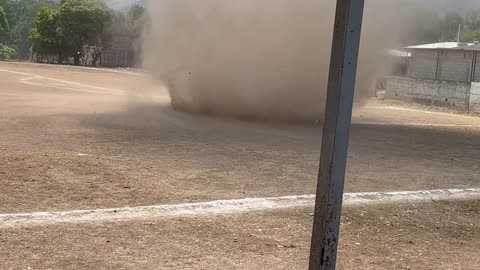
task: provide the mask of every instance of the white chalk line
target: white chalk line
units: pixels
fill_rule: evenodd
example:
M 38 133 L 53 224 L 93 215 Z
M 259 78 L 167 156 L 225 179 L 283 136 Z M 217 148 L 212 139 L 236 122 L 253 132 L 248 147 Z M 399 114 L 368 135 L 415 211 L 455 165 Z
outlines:
M 0 228 L 6 228 L 61 224 L 111 222 L 161 218 L 185 217 L 228 214 L 305 207 L 313 207 L 316 195 L 293 196 L 264 198 L 250 198 L 230 200 L 221 200 L 205 202 L 147 206 L 104 209 L 25 213 L 15 214 L 0 214 Z M 480 187 L 470 189 L 445 189 L 418 191 L 349 193 L 344 194 L 344 205 L 364 205 L 409 202 L 424 202 L 440 200 L 457 200 L 480 199 Z
M 476 128 L 480 128 L 480 125 L 466 124 L 454 124 L 432 123 L 426 123 L 408 122 L 404 123 L 386 122 L 364 121 L 359 121 L 357 122 L 353 122 L 354 125 L 359 125 L 380 126 L 403 126 L 422 127 L 420 126 L 429 127 L 465 127 Z
M 468 119 L 480 119 L 479 117 L 469 116 L 462 115 L 450 113 L 446 113 L 440 112 L 430 111 L 415 109 L 405 108 L 393 106 L 380 106 L 376 108 L 378 108 L 382 109 L 395 110 L 403 111 L 416 112 L 428 114 L 434 114 L 438 115 L 454 117 Z
M 80 92 L 89 93 L 99 94 L 118 95 L 123 95 L 127 94 L 124 91 L 116 89 L 100 87 L 85 84 L 77 83 L 69 81 L 56 79 L 39 75 L 28 73 L 15 71 L 0 69 L 0 71 L 16 74 L 30 76 L 19 80 L 22 83 L 29 85 L 37 86 L 42 87 L 53 88 L 63 90 Z M 49 80 L 56 82 L 47 84 L 43 83 L 33 82 L 31 81 L 36 79 L 40 79 Z M 72 85 L 87 88 L 96 89 L 98 90 L 90 90 L 79 88 L 66 87 L 68 84 Z M 155 95 L 150 97 L 156 100 L 163 100 L 166 99 L 162 96 Z M 87 69 L 97 69 L 95 68 L 84 68 Z M 113 70 L 108 72 L 114 72 Z M 122 73 L 121 71 L 117 73 Z
M 70 69 L 87 70 L 91 70 L 110 73 L 118 73 L 127 75 L 131 75 L 143 77 L 148 77 L 148 75 L 144 73 L 127 70 L 120 68 L 115 69 L 111 68 L 101 68 L 95 67 L 77 66 L 67 65 L 53 64 L 35 63 L 27 62 L 29 63 L 21 62 L 4 62 L 1 64 L 12 65 L 38 66 L 49 68 L 65 68 Z
M 33 82 L 30 80 L 36 79 L 38 79 L 33 77 L 30 77 L 26 78 L 20 79 L 20 82 L 24 83 L 24 84 L 42 87 L 53 88 L 63 90 L 74 91 L 79 92 L 90 93 L 99 94 L 118 95 L 122 95 L 122 93 L 120 92 L 103 91 L 95 90 L 90 90 L 78 88 L 74 88 L 70 87 L 57 85 L 53 84 L 46 84 Z
M 20 79 L 20 82 L 29 85 L 53 88 L 64 90 L 90 93 L 101 94 L 124 95 L 124 92 L 120 90 L 109 88 L 100 87 L 79 83 L 47 77 L 30 73 L 1 69 L 0 71 L 10 73 L 29 76 L 29 77 Z M 364 121 L 357 122 L 351 124 L 358 125 L 385 126 L 414 126 L 437 127 L 461 127 L 480 128 L 480 125 L 464 124 L 452 124 L 430 123 L 402 123 L 386 122 Z M 419 110 L 389 106 L 378 107 L 378 108 L 385 109 L 407 111 L 417 112 L 429 114 L 434 114 L 472 119 L 477 119 L 474 117 L 464 116 L 452 114 Z M 52 81 L 57 83 L 45 84 L 31 81 L 36 79 L 43 79 Z M 97 90 L 92 90 L 77 88 L 67 87 L 68 84 L 81 87 L 95 89 Z M 96 68 L 82 67 L 82 69 L 102 70 L 103 69 Z M 153 96 L 151 98 L 157 99 L 159 100 L 164 98 L 161 96 Z M 113 70 L 108 72 L 114 72 Z
M 121 94 L 124 92 L 116 89 L 94 86 L 86 84 L 72 82 L 70 81 L 52 78 L 34 74 L 30 73 L 15 71 L 10 70 L 0 69 L 1 72 L 5 72 L 14 74 L 30 76 L 26 78 L 20 79 L 20 82 L 31 85 L 46 87 L 56 88 L 66 90 L 83 92 L 103 94 Z M 45 80 L 49 80 L 58 83 L 82 87 L 87 88 L 94 89 L 96 90 L 90 90 L 73 88 L 50 84 L 50 85 L 45 84 L 36 82 L 30 82 L 36 79 Z

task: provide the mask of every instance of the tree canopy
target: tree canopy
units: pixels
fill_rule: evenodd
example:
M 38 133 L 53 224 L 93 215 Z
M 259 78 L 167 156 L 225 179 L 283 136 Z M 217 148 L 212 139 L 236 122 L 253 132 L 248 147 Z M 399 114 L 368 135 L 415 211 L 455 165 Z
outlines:
M 460 41 L 467 42 L 480 41 L 480 10 L 476 11 L 471 11 L 465 14 L 460 14 L 456 12 L 449 12 L 442 14 L 424 9 L 417 9 L 410 14 L 412 19 L 407 23 L 405 35 L 401 38 L 404 45 L 428 43 L 448 41 L 457 41 L 460 26 Z
M 62 40 L 61 47 L 58 48 L 60 56 L 68 56 L 74 58 L 74 62 L 78 65 L 82 55 L 83 47 L 87 45 L 92 46 L 107 46 L 111 40 L 111 36 L 108 30 L 112 22 L 112 11 L 101 4 L 93 0 L 62 0 L 60 5 L 53 15 L 56 23 L 57 32 L 61 32 L 61 36 Z
M 47 6 L 41 8 L 35 19 L 35 28 L 31 30 L 29 35 L 29 39 L 32 43 L 32 52 L 39 53 L 45 55 L 54 54 L 58 54 L 61 60 L 64 55 L 62 49 L 64 45 L 65 37 L 62 30 L 58 25 L 58 21 L 55 10 L 54 10 Z
M 0 0 L 0 43 L 3 53 L 0 58 L 7 59 L 15 56 L 19 59 L 28 59 L 33 56 L 50 62 L 54 61 L 60 63 L 67 61 L 78 64 L 88 56 L 91 65 L 96 65 L 104 50 L 110 46 L 114 37 L 125 37 L 131 40 L 139 38 L 144 22 L 144 8 L 136 4 L 124 13 L 112 10 L 103 4 L 102 1 L 88 0 Z M 480 41 L 480 10 L 473 10 L 463 13 L 452 12 L 442 13 L 429 9 L 413 6 L 409 15 L 409 19 L 403 26 L 404 32 L 400 39 L 403 45 L 408 45 L 457 40 L 459 25 L 461 28 L 460 40 L 466 42 Z
M 81 59 L 90 54 L 93 66 L 95 65 L 103 50 L 110 46 L 113 36 L 126 36 L 132 38 L 138 37 L 140 31 L 139 22 L 143 14 L 143 7 L 134 5 L 128 13 L 123 13 L 112 10 L 97 0 L 63 0 L 59 1 L 43 0 L 0 0 L 0 45 L 16 50 L 16 56 L 20 59 L 28 59 L 32 55 L 45 61 L 62 63 L 68 59 L 73 59 L 74 64 L 80 64 Z M 86 46 L 93 49 L 89 52 L 84 51 Z M 10 57 L 14 54 L 9 53 Z
M 34 24 L 36 16 L 40 9 L 44 6 L 54 6 L 55 4 L 48 0 L 0 0 L 0 6 L 4 11 L 6 20 L 8 21 L 9 29 L 0 35 L 0 43 L 7 45 L 16 50 L 16 54 L 19 59 L 29 59 L 30 51 L 31 44 L 28 38 L 30 31 L 34 28 L 35 24 Z M 0 16 L 0 21 L 2 20 Z
M 9 31 L 9 27 L 6 15 L 2 6 L 0 6 L 0 34 L 2 34 L 8 31 Z

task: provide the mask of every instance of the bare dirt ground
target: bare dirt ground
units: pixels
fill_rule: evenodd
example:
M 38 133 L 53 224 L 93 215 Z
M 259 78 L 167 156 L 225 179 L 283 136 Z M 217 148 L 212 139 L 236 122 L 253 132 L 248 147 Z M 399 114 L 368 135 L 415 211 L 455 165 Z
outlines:
M 312 220 L 310 208 L 293 210 L 190 218 L 185 218 L 99 224 L 81 224 L 0 230 L 0 265 L 2 269 L 287 269 L 307 269 L 309 241 Z M 347 207 L 342 218 L 341 237 L 339 248 L 339 269 L 369 269 L 476 270 L 480 264 L 478 253 L 480 242 L 480 201 L 451 203 L 439 202 L 419 205 L 407 204 L 366 207 Z
M 245 122 L 179 113 L 169 109 L 166 91 L 149 81 L 148 77 L 136 72 L 11 63 L 0 63 L 0 213 L 12 213 L 167 204 L 224 199 L 314 194 L 322 129 L 318 126 Z M 67 226 L 16 228 L 0 230 L 0 269 L 160 269 L 214 268 L 219 269 L 305 269 L 311 218 L 307 209 L 197 218 Z M 480 159 L 480 118 L 420 111 L 409 107 L 398 108 L 376 100 L 355 112 L 346 182 L 346 192 L 387 191 L 479 187 Z M 463 269 L 477 269 L 479 262 L 474 255 L 479 249 L 478 201 L 457 203 L 440 203 L 347 209 L 345 219 L 350 216 L 355 222 L 343 226 L 342 269 Z M 397 225 L 384 225 L 392 219 Z

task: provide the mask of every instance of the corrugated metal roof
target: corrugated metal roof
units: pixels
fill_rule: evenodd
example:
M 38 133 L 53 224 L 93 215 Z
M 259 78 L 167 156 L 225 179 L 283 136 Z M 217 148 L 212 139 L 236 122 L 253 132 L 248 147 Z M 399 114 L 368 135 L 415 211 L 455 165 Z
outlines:
M 480 44 L 467 43 L 447 42 L 442 42 L 438 43 L 426 44 L 421 45 L 411 46 L 405 47 L 405 49 L 428 49 L 433 50 L 438 49 L 459 50 L 480 51 Z

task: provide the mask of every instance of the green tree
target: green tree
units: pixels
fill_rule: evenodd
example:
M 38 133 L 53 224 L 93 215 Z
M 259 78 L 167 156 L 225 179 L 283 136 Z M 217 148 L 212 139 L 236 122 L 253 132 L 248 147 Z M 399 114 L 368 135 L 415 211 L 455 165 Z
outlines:
M 0 6 L 3 7 L 3 10 L 5 14 L 5 17 L 8 23 L 9 27 L 8 31 L 4 31 L 3 35 L 0 36 L 0 42 L 4 43 L 5 44 L 10 44 L 12 40 L 11 37 L 11 32 L 10 32 L 14 27 L 16 24 L 17 19 L 17 15 L 20 9 L 20 6 L 23 0 L 0 0 Z
M 476 10 L 478 11 L 472 11 L 468 12 L 465 16 L 465 28 L 471 30 L 473 30 L 480 29 L 480 11 Z
M 15 56 L 16 52 L 14 48 L 11 47 L 3 44 L 0 44 L 0 60 L 10 60 L 15 58 Z
M 133 38 L 138 37 L 140 33 L 143 21 L 144 8 L 139 5 L 134 5 L 127 13 L 117 12 L 112 12 L 112 20 L 111 27 L 107 30 L 114 36 L 119 36 Z
M 480 41 L 480 29 L 476 30 L 465 32 L 462 38 L 462 41 L 465 42 L 470 42 Z
M 414 9 L 411 13 L 411 20 L 409 20 L 405 26 L 406 31 L 402 39 L 405 44 L 409 45 L 413 44 L 417 44 L 437 42 L 442 39 L 443 33 L 444 33 L 442 25 L 443 23 L 442 19 L 438 13 L 429 10 L 421 9 Z
M 441 29 L 442 33 L 439 41 L 456 41 L 458 36 L 458 34 L 459 26 L 464 27 L 464 22 L 465 24 L 464 18 L 459 14 L 455 12 L 448 12 L 444 17 L 441 24 L 438 26 L 442 28 Z
M 462 33 L 462 41 L 467 42 L 469 42 L 480 41 L 480 11 L 469 11 L 465 16 L 465 20 L 464 18 L 465 24 L 464 29 Z
M 52 7 L 56 4 L 49 0 L 0 0 L 0 6 L 3 7 L 6 17 L 11 29 L 0 36 L 0 43 L 8 44 L 11 47 L 16 48 L 18 59 L 28 59 L 31 45 L 32 45 L 28 38 L 30 32 L 35 26 L 35 21 L 36 15 L 42 7 L 47 5 Z
M 107 46 L 111 38 L 107 31 L 112 21 L 112 11 L 94 0 L 62 0 L 61 4 L 58 9 L 58 23 L 62 30 L 65 37 L 66 43 L 64 48 L 68 55 L 74 57 L 74 65 L 80 65 L 80 59 L 83 55 L 84 47 L 87 46 L 102 47 Z
M 1 5 L 0 7 L 0 34 L 1 34 L 5 33 L 9 31 L 9 25 L 8 23 L 6 14 L 3 7 Z
M 137 23 L 143 18 L 144 14 L 144 9 L 142 6 L 138 5 L 134 5 L 129 11 L 127 14 L 128 20 L 131 25 L 135 25 Z
M 15 5 L 11 5 L 10 11 L 16 9 L 19 15 L 15 17 L 15 26 L 11 32 L 11 40 L 19 50 L 19 57 L 25 57 L 29 47 L 38 60 L 54 55 L 58 62 L 63 63 L 65 59 L 77 65 L 90 62 L 95 66 L 106 48 L 110 47 L 114 36 L 127 37 L 133 40 L 139 36 L 144 11 L 141 6 L 133 6 L 128 13 L 122 13 L 111 10 L 99 1 L 93 0 L 61 0 L 56 6 L 48 0 L 0 0 L 0 2 L 21 2 L 25 4 L 19 10 Z
M 43 60 L 45 56 L 52 55 L 58 55 L 58 62 L 62 63 L 65 56 L 65 37 L 61 28 L 58 24 L 57 13 L 55 10 L 45 6 L 39 12 L 36 18 L 35 23 L 35 28 L 31 31 L 29 35 L 29 39 L 32 43 L 32 53 L 38 56 Z
M 109 29 L 107 31 L 111 33 L 111 35 L 116 36 L 122 36 L 129 35 L 130 33 L 128 20 L 126 14 L 119 12 L 113 12 L 112 17 L 112 22 Z
M 140 35 L 144 22 L 144 9 L 141 5 L 137 5 L 132 6 L 132 7 L 127 14 L 127 20 L 129 28 L 130 36 L 134 38 L 138 38 Z
M 18 12 L 18 16 L 15 24 L 12 28 L 11 33 L 12 44 L 17 48 L 17 57 L 20 59 L 28 59 L 30 51 L 32 44 L 28 38 L 31 30 L 35 28 L 35 24 L 36 14 L 45 6 L 52 8 L 55 6 L 52 2 L 45 0 L 20 0 L 22 4 Z

